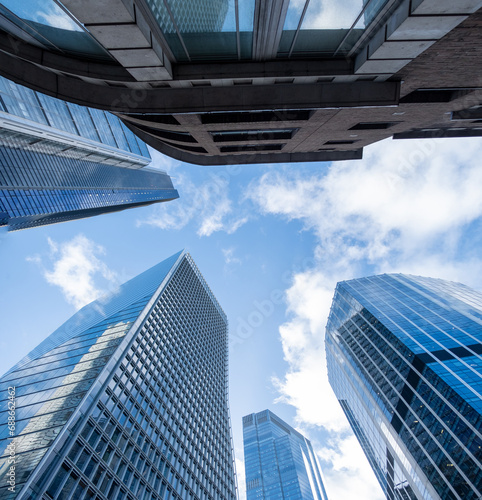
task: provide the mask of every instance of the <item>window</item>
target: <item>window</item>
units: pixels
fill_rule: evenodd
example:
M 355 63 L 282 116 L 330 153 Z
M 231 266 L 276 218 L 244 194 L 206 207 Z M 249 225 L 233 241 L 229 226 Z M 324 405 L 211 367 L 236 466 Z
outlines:
M 387 129 L 396 124 L 398 122 L 361 122 L 351 127 L 349 130 L 370 130 Z
M 136 127 L 156 137 L 183 142 L 194 143 L 198 142 L 187 132 L 179 132 L 163 130 L 148 126 L 145 125 L 135 124 Z
M 453 112 L 451 118 L 453 120 L 475 120 L 480 121 L 482 118 L 482 106 L 472 106 L 474 107 Z
M 262 111 L 242 112 L 220 113 L 207 113 L 200 115 L 202 124 L 229 123 L 248 123 L 282 121 L 302 121 L 309 120 L 313 112 L 310 110 L 281 110 L 277 111 Z
M 194 81 L 190 84 L 194 87 L 206 87 L 211 86 L 211 82 L 209 81 L 200 81 L 194 82 Z
M 357 141 L 354 140 L 331 140 L 324 143 L 327 145 L 337 145 L 352 144 Z
M 167 142 L 169 141 L 161 141 L 162 143 L 174 148 L 185 151 L 196 153 L 207 153 L 206 149 L 200 146 L 193 146 L 183 145 Z
M 235 152 L 266 151 L 280 151 L 285 144 L 265 144 L 259 145 L 252 145 L 230 146 L 224 146 L 220 147 L 220 152 L 225 153 Z
M 256 141 L 277 140 L 282 140 L 291 139 L 298 129 L 262 129 L 260 130 L 244 130 L 222 131 L 216 131 L 210 132 L 214 142 Z
M 451 88 L 449 89 L 419 89 L 414 91 L 400 99 L 400 103 L 446 102 L 449 102 L 465 95 L 473 91 L 473 89 L 455 88 Z

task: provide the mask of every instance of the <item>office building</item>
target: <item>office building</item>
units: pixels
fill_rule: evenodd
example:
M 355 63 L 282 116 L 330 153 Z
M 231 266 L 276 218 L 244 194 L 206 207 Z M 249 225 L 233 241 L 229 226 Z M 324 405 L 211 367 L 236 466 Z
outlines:
M 462 284 L 437 279 L 398 274 L 389 274 L 345 281 L 337 285 L 327 325 L 326 344 L 328 371 L 330 383 L 386 495 L 389 500 L 421 499 L 428 500 L 474 500 L 482 497 L 482 295 Z
M 189 254 L 179 252 L 124 284 L 109 299 L 98 299 L 80 310 L 0 379 L 1 392 L 0 461 L 0 499 L 62 499 L 66 498 L 108 500 L 237 500 L 228 403 L 227 318 Z M 16 406 L 14 424 L 7 420 L 9 388 L 13 386 Z M 15 492 L 10 491 L 9 457 L 13 446 L 15 456 Z
M 151 0 L 148 4 L 152 12 L 163 32 L 169 41 L 173 45 L 178 38 L 177 30 L 184 34 L 220 32 L 223 28 L 228 10 L 229 0 L 174 0 L 168 3 L 169 9 L 161 2 Z M 172 21 L 173 18 L 177 20 L 175 25 Z
M 146 145 L 127 129 L 117 117 L 104 111 L 87 108 L 46 96 L 0 77 L 0 226 L 7 226 L 9 230 L 25 229 L 42 225 L 88 217 L 174 199 L 179 196 L 166 172 L 145 168 L 151 161 Z
M 288 499 L 293 500 L 327 500 L 320 468 L 310 441 L 269 410 L 243 416 L 243 431 L 247 500 L 261 499 L 266 500 Z
M 64 100 L 115 112 L 140 138 L 163 153 L 179 160 L 202 165 L 346 160 L 361 158 L 364 146 L 389 137 L 396 139 L 482 136 L 482 66 L 482 0 L 365 0 L 353 1 L 317 0 L 246 0 L 242 2 L 222 0 L 98 0 L 28 1 L 3 0 L 0 6 L 0 72 L 12 80 Z

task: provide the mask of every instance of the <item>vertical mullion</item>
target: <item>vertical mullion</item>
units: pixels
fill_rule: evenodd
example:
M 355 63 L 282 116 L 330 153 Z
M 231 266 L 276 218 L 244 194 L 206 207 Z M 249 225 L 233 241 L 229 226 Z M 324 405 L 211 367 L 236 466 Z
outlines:
M 310 0 L 306 0 L 304 8 L 299 21 L 297 29 L 295 34 L 288 54 L 288 58 L 290 58 L 294 49 L 295 44 L 305 16 Z
M 167 0 L 163 0 L 167 11 L 173 24 L 180 41 L 182 46 L 189 61 L 191 61 L 191 59 L 189 53 L 185 44 L 184 41 L 174 17 L 170 8 Z
M 240 36 L 239 21 L 239 1 L 235 0 L 235 12 L 236 32 L 236 38 L 237 52 L 238 60 L 242 59 L 241 58 Z
M 333 57 L 337 55 L 337 54 L 341 49 L 343 45 L 349 36 L 352 32 L 354 28 L 368 7 L 372 2 L 372 0 L 368 0 L 368 1 L 363 7 L 361 11 L 352 25 L 338 46 L 333 55 Z

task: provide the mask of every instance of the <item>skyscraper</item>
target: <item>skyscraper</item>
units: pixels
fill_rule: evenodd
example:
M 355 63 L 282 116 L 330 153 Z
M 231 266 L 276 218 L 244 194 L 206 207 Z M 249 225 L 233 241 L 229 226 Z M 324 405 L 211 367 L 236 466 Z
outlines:
M 143 168 L 151 162 L 146 145 L 141 141 L 113 115 L 104 111 L 86 108 L 43 95 L 0 77 L 0 226 L 8 226 L 9 230 L 21 229 L 97 215 L 174 199 L 179 196 L 166 172 Z
M 389 137 L 397 139 L 482 136 L 481 116 L 482 0 L 360 0 L 356 1 L 318 0 L 242 0 L 102 0 L 23 0 L 2 0 L 0 7 L 0 72 L 10 79 L 62 99 L 115 112 L 141 139 L 168 156 L 199 165 L 347 160 L 361 158 L 364 146 Z
M 164 33 L 173 45 L 178 37 L 177 31 L 184 36 L 188 36 L 193 33 L 214 33 L 222 31 L 228 10 L 228 0 L 211 0 L 207 1 L 191 0 L 174 0 L 169 3 L 169 10 L 164 3 L 154 0 L 148 0 L 148 4 Z M 172 21 L 173 18 L 178 20 L 175 25 Z
M 339 401 L 370 462 L 387 499 L 474 500 L 482 497 L 482 295 L 462 284 L 436 279 L 398 274 L 391 274 L 352 280 L 338 283 L 327 325 L 326 346 L 329 380 Z
M 109 298 L 96 300 L 79 311 L 1 378 L 0 473 L 0 499 L 58 499 L 69 498 L 121 500 L 187 499 L 236 500 L 236 493 L 227 388 L 227 318 L 188 253 L 179 252 L 124 284 Z M 12 478 L 9 459 L 13 450 L 15 456 L 14 491 L 10 490 Z M 14 416 L 7 420 L 8 394 L 15 401 Z
M 269 410 L 243 417 L 243 430 L 247 499 L 278 500 L 282 499 L 299 500 L 327 500 L 320 469 L 310 441 Z

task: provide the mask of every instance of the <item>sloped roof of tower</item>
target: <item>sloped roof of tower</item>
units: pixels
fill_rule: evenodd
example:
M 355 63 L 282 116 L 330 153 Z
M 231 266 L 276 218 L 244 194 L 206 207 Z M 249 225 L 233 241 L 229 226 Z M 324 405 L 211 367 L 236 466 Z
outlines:
M 131 305 L 144 300 L 146 304 L 162 283 L 175 269 L 187 252 L 182 250 L 121 285 L 113 292 L 94 301 L 84 306 L 7 372 L 5 375 L 38 358 L 50 350 L 77 336 L 87 329 L 92 327 Z
M 408 274 L 390 273 L 343 281 L 337 286 L 347 289 L 352 296 L 362 304 L 367 304 L 366 294 L 369 289 L 371 294 L 369 302 L 377 307 L 372 309 L 372 313 L 383 321 L 385 314 L 389 315 L 392 305 L 397 302 L 396 295 L 377 295 L 382 282 L 388 287 L 389 282 L 392 287 L 404 286 L 408 292 L 415 293 L 445 309 L 451 309 L 467 316 L 477 323 L 482 324 L 482 294 L 461 283 L 438 278 L 427 277 Z

